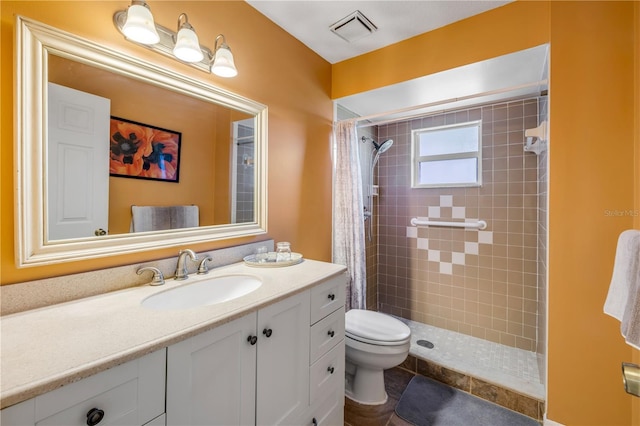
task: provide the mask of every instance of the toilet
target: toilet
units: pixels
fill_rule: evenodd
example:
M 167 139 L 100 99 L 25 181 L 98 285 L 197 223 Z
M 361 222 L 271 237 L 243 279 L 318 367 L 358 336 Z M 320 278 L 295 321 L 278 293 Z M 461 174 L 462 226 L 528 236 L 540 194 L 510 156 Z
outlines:
M 385 390 L 383 371 L 401 364 L 406 358 L 409 352 L 411 331 L 407 325 L 397 319 L 385 314 L 368 310 L 352 309 L 345 314 L 346 379 L 345 384 L 345 393 L 347 397 L 358 403 L 370 405 L 384 404 L 387 400 L 387 394 Z

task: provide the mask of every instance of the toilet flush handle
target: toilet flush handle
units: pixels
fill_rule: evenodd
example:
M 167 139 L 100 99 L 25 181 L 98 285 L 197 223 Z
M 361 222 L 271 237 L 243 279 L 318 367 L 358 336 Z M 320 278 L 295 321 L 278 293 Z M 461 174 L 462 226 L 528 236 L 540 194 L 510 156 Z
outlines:
M 328 293 L 328 299 L 333 300 L 331 301 L 335 300 L 335 294 L 330 293 L 329 295 Z

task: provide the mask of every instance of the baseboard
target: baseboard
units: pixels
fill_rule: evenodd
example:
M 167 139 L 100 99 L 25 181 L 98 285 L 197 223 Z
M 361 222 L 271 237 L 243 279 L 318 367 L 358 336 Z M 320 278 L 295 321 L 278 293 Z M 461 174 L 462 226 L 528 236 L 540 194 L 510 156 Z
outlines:
M 545 414 L 544 423 L 543 421 L 543 426 L 564 426 L 563 424 L 547 419 Z

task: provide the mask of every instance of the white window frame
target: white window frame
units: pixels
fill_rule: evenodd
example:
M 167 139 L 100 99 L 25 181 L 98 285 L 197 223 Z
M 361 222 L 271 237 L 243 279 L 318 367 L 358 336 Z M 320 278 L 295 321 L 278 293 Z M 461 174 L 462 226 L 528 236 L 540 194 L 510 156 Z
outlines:
M 412 182 L 412 188 L 433 188 L 456 187 L 478 187 L 482 185 L 482 124 L 481 120 L 467 122 L 412 130 L 411 136 L 412 152 L 411 166 Z M 419 143 L 421 134 L 449 129 L 456 129 L 466 127 L 477 127 L 478 135 L 478 151 L 462 152 L 448 154 L 419 156 Z M 419 183 L 419 178 L 420 164 L 436 161 L 459 159 L 467 159 L 470 158 L 477 158 L 477 172 L 476 181 L 472 182 L 454 183 L 441 183 L 429 184 Z

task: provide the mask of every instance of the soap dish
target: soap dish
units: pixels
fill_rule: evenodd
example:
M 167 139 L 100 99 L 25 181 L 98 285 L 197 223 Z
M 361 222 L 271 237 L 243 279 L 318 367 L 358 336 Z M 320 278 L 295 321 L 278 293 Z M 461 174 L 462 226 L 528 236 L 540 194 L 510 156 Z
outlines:
M 287 261 L 275 261 L 275 252 L 270 252 L 272 253 L 268 253 L 267 259 L 261 262 L 257 261 L 255 254 L 247 256 L 243 258 L 245 264 L 252 267 L 264 267 L 268 268 L 281 267 L 285 267 L 295 265 L 302 262 L 303 258 L 302 254 L 298 253 L 291 253 L 291 259 Z

